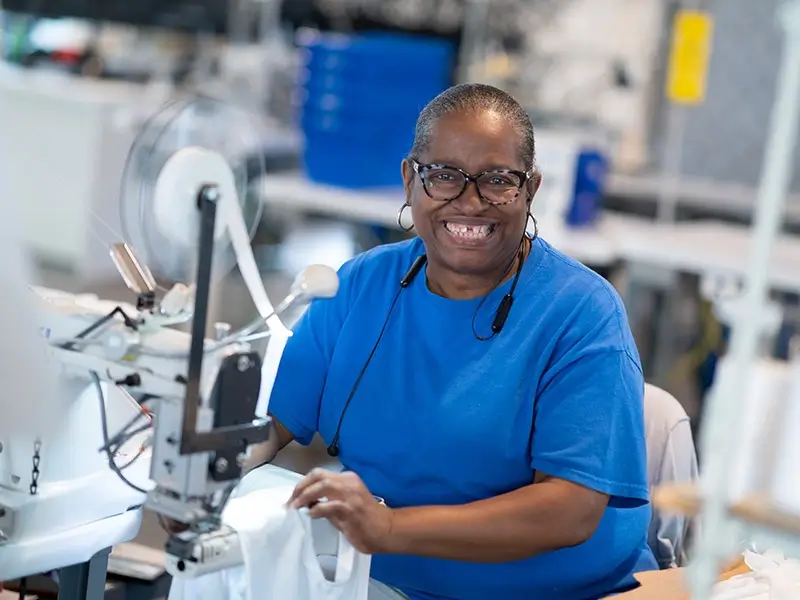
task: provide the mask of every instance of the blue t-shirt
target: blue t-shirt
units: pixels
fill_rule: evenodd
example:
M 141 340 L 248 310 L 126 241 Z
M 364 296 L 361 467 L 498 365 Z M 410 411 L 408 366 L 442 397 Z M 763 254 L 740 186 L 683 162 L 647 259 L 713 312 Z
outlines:
M 586 600 L 635 585 L 632 573 L 658 568 L 645 542 L 650 519 L 643 414 L 643 378 L 637 352 L 620 299 L 608 282 L 538 239 L 524 264 L 505 329 L 491 341 L 479 341 L 473 333 L 473 319 L 481 300 L 450 300 L 429 291 L 424 270 L 401 292 L 382 339 L 343 420 L 339 443 L 341 463 L 358 474 L 374 495 L 384 498 L 389 506 L 456 505 L 488 498 L 531 484 L 536 470 L 592 488 L 612 497 L 594 537 L 582 545 L 511 563 L 479 564 L 411 556 L 374 556 L 371 576 L 419 600 Z M 270 402 L 270 412 L 305 445 L 318 432 L 330 444 L 348 396 L 377 339 L 404 275 L 425 249 L 419 238 L 403 243 L 379 247 L 353 259 L 340 269 L 341 289 L 334 299 L 313 301 L 285 348 Z M 478 335 L 488 336 L 497 306 L 512 284 L 510 280 L 489 295 L 474 321 Z

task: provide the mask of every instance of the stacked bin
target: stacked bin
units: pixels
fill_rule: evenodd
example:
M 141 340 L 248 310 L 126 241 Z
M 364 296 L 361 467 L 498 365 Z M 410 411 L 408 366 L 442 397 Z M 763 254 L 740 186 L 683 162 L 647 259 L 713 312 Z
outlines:
M 305 140 L 303 159 L 307 178 L 318 183 L 358 189 L 391 187 L 400 184 L 399 164 L 412 146 L 416 118 L 424 105 L 450 84 L 455 49 L 450 42 L 392 34 L 377 33 L 354 36 L 315 33 L 303 37 L 299 42 L 303 55 L 303 65 L 300 83 L 300 124 Z

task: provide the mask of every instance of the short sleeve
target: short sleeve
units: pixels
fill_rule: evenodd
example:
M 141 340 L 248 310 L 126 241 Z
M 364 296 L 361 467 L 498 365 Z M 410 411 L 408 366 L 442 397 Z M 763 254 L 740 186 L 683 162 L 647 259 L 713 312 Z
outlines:
M 338 272 L 340 283 L 339 291 L 334 298 L 314 300 L 293 329 L 293 333 L 287 342 L 279 364 L 269 403 L 269 413 L 291 432 L 299 443 L 308 446 L 317 431 L 321 397 L 324 388 L 330 362 L 342 326 L 349 312 L 352 291 L 359 262 L 358 257 L 343 266 Z
M 542 386 L 537 394 L 531 445 L 531 463 L 534 470 L 573 482 L 634 504 L 648 502 L 648 487 L 643 407 L 644 381 L 639 362 L 622 309 L 613 301 L 585 309 L 567 329 L 568 333 L 557 345 L 557 359 L 545 375 Z

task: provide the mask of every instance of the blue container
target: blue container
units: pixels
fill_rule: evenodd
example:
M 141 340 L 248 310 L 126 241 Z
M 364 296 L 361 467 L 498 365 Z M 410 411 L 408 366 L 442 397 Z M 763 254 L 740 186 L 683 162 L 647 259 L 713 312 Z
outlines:
M 423 107 L 440 92 L 441 88 L 432 93 L 422 96 L 396 93 L 392 90 L 385 90 L 382 95 L 360 95 L 354 94 L 350 97 L 339 96 L 332 94 L 310 95 L 301 93 L 299 107 L 301 115 L 310 112 L 322 112 L 340 115 L 351 115 L 364 119 L 396 118 L 403 115 L 409 115 L 418 116 Z
M 413 141 L 415 123 L 421 108 L 449 85 L 454 49 L 452 43 L 403 35 L 377 33 L 358 36 L 334 34 L 315 34 L 299 42 L 305 50 L 304 69 L 300 75 L 298 117 L 306 141 L 303 159 L 307 176 L 317 182 L 351 188 L 377 188 L 401 185 L 399 163 L 407 154 Z
M 371 132 L 332 132 L 310 130 L 306 134 L 306 145 L 303 155 L 304 168 L 308 177 L 313 181 L 323 184 L 354 189 L 362 189 L 396 187 L 401 185 L 400 164 L 410 148 L 413 141 L 413 129 L 408 136 L 392 135 L 386 130 L 377 129 Z
M 599 150 L 586 148 L 580 153 L 577 160 L 576 176 L 572 202 L 566 219 L 569 226 L 576 227 L 585 227 L 593 225 L 600 215 L 607 177 L 609 170 L 609 161 L 605 153 Z
M 303 62 L 306 68 L 312 72 L 341 73 L 349 75 L 367 75 L 372 76 L 376 73 L 384 73 L 393 78 L 411 74 L 416 78 L 425 77 L 426 71 L 437 78 L 448 78 L 455 54 L 454 46 L 448 41 L 390 33 L 368 33 L 357 36 L 350 36 L 339 34 L 314 34 L 298 40 L 300 47 L 304 49 Z
M 385 136 L 406 138 L 411 134 L 413 142 L 413 134 L 418 114 L 417 111 L 407 111 L 403 113 L 398 113 L 389 118 L 367 118 L 363 113 L 353 112 L 312 110 L 304 110 L 300 115 L 300 124 L 304 133 L 322 131 L 329 133 L 362 134 L 369 136 L 375 131 L 381 131 Z

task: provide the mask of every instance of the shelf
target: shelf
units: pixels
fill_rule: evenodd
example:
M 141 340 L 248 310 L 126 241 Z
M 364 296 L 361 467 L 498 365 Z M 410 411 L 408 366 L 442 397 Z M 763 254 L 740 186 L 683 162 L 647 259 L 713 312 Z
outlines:
M 687 484 L 673 484 L 658 487 L 653 491 L 651 501 L 653 506 L 662 512 L 692 516 L 698 515 L 702 507 L 700 491 L 696 484 L 689 483 Z
M 730 513 L 743 522 L 757 527 L 769 529 L 800 537 L 800 515 L 781 508 L 766 498 L 758 496 L 753 496 L 730 505 Z
M 699 275 L 710 273 L 728 273 L 743 277 L 752 242 L 747 227 L 724 223 L 699 221 L 664 225 L 650 219 L 608 212 L 593 228 L 567 228 L 550 239 L 559 250 L 579 261 L 594 266 L 612 266 L 619 261 Z M 404 200 L 403 189 L 369 191 L 344 189 L 310 182 L 298 173 L 271 174 L 254 183 L 254 191 L 267 206 L 293 211 L 315 213 L 338 219 L 371 224 L 397 229 L 397 213 Z M 800 294 L 800 236 L 780 236 L 775 249 L 770 274 L 770 285 L 776 289 Z M 548 232 L 544 229 L 543 235 L 547 240 Z
M 782 509 L 762 495 L 753 495 L 730 505 L 729 514 L 743 525 L 747 531 L 748 542 L 756 543 L 763 548 L 776 547 L 781 549 L 788 555 L 800 557 L 800 514 Z M 673 484 L 659 487 L 653 491 L 651 500 L 654 508 L 665 513 L 679 514 L 691 517 L 700 515 L 703 501 L 699 487 L 694 484 Z

